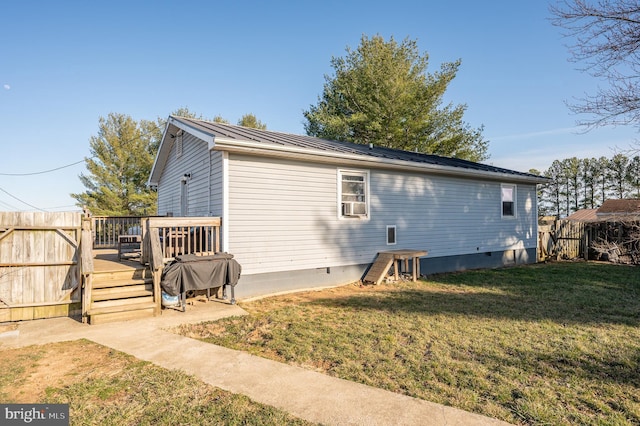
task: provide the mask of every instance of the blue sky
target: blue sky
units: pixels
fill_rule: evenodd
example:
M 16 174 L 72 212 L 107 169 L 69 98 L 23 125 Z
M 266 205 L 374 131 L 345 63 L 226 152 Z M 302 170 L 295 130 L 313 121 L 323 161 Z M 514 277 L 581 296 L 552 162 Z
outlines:
M 446 101 L 467 104 L 466 121 L 474 127 L 484 125 L 490 156 L 486 163 L 521 171 L 546 170 L 554 159 L 613 155 L 613 148 L 627 148 L 638 137 L 635 128 L 604 128 L 584 134 L 574 126 L 578 117 L 571 114 L 564 102 L 594 91 L 599 83 L 568 61 L 567 41 L 549 21 L 548 3 L 544 1 L 328 1 L 269 1 L 221 2 L 209 1 L 98 1 L 27 1 L 4 3 L 0 8 L 0 142 L 0 210 L 73 210 L 74 201 L 68 194 L 85 191 L 78 177 L 85 169 L 83 163 L 48 173 L 14 177 L 6 174 L 37 173 L 74 163 L 89 155 L 89 139 L 98 133 L 98 118 L 113 112 L 127 114 L 137 120 L 163 118 L 181 106 L 208 117 L 220 115 L 234 123 L 245 113 L 253 113 L 272 130 L 304 134 L 302 112 L 318 101 L 326 74 L 331 74 L 330 57 L 344 56 L 346 46 L 356 48 L 362 35 L 417 39 L 420 50 L 429 54 L 431 71 L 437 70 L 442 62 L 462 59 L 461 69 L 447 92 Z

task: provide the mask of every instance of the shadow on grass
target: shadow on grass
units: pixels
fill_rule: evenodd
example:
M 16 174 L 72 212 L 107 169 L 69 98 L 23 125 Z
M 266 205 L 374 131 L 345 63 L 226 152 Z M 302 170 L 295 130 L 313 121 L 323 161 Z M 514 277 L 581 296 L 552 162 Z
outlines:
M 340 299 L 333 298 L 319 299 L 310 303 L 316 304 L 357 309 L 372 309 L 393 312 L 413 312 L 428 315 L 449 314 L 530 321 L 548 320 L 562 324 L 577 324 L 604 323 L 640 326 L 640 269 L 636 268 L 597 264 L 579 263 L 575 264 L 538 265 L 496 270 L 471 271 L 437 276 L 414 285 L 377 291 Z
M 326 298 L 314 300 L 306 303 L 330 308 L 367 311 L 374 310 L 390 315 L 404 315 L 410 323 L 411 317 L 417 316 L 416 322 L 428 323 L 430 316 L 449 323 L 455 316 L 464 317 L 459 327 L 466 327 L 477 317 L 478 329 L 489 330 L 499 329 L 512 335 L 510 340 L 492 336 L 493 331 L 488 331 L 477 339 L 489 338 L 489 344 L 472 341 L 469 351 L 487 364 L 496 368 L 515 368 L 537 377 L 546 377 L 551 370 L 556 377 L 584 379 L 597 383 L 615 383 L 640 387 L 640 374 L 637 369 L 640 359 L 640 346 L 619 336 L 625 333 L 624 329 L 608 334 L 607 328 L 618 325 L 636 327 L 640 325 L 640 269 L 605 265 L 578 264 L 574 265 L 544 265 L 497 270 L 477 271 L 443 275 L 414 284 L 406 283 L 396 286 L 385 286 L 376 291 L 366 292 L 343 298 Z M 524 321 L 534 326 L 515 326 L 508 321 Z M 485 319 L 505 322 L 483 324 Z

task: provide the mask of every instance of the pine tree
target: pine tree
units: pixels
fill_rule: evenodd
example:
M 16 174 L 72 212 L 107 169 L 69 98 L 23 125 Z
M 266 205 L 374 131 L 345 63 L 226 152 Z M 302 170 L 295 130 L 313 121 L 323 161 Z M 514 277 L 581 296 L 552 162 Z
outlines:
M 262 123 L 259 119 L 257 119 L 255 115 L 251 113 L 246 113 L 248 114 L 243 115 L 240 120 L 236 123 L 241 126 L 258 129 L 262 130 L 266 130 L 267 128 L 266 124 Z
M 86 207 L 95 215 L 121 216 L 126 215 L 155 215 L 157 195 L 146 185 L 157 151 L 161 129 L 157 123 L 144 120 L 138 123 L 128 115 L 112 113 L 106 118 L 100 117 L 98 135 L 90 138 L 90 147 L 91 157 L 86 159 L 87 174 L 81 174 L 80 179 L 87 191 L 70 195 L 76 199 L 78 207 Z
M 316 105 L 303 113 L 307 121 L 305 128 L 308 135 L 337 140 L 388 147 L 478 161 L 486 159 L 488 142 L 483 139 L 482 128 L 474 129 L 462 120 L 467 105 L 443 105 L 443 95 L 456 74 L 461 62 L 457 61 L 442 64 L 440 70 L 434 73 L 427 73 L 428 56 L 420 54 L 416 42 L 408 39 L 398 43 L 392 38 L 387 42 L 380 35 L 370 38 L 363 36 L 357 50 L 347 49 L 346 57 L 332 58 L 331 64 L 336 73 L 333 77 L 325 76 L 324 90 Z

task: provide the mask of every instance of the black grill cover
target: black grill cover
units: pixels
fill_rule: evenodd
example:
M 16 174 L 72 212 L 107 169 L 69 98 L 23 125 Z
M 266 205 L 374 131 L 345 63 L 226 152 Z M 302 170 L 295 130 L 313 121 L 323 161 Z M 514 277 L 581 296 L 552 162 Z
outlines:
M 212 288 L 228 285 L 235 287 L 241 275 L 241 266 L 233 257 L 233 255 L 226 253 L 216 253 L 215 255 L 209 256 L 184 255 L 175 258 L 164 270 L 162 275 L 161 284 L 162 290 L 170 296 L 176 296 L 185 291 Z

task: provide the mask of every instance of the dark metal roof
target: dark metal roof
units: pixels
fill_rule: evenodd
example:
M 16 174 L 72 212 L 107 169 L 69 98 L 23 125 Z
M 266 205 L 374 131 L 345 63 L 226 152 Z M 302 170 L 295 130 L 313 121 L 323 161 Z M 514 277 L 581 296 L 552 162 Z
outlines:
M 597 210 L 597 214 L 640 214 L 640 199 L 607 199 Z
M 567 220 L 582 222 L 590 222 L 598 220 L 596 213 L 596 209 L 581 209 L 566 217 L 566 221 Z
M 367 145 L 329 140 L 308 136 L 283 133 L 267 130 L 262 130 L 227 124 L 217 123 L 181 117 L 171 116 L 175 119 L 200 131 L 219 137 L 241 141 L 246 141 L 290 147 L 303 148 L 346 154 L 351 154 L 377 158 L 452 167 L 479 171 L 499 173 L 522 177 L 541 178 L 540 176 L 492 166 L 460 159 L 375 146 L 371 148 Z

